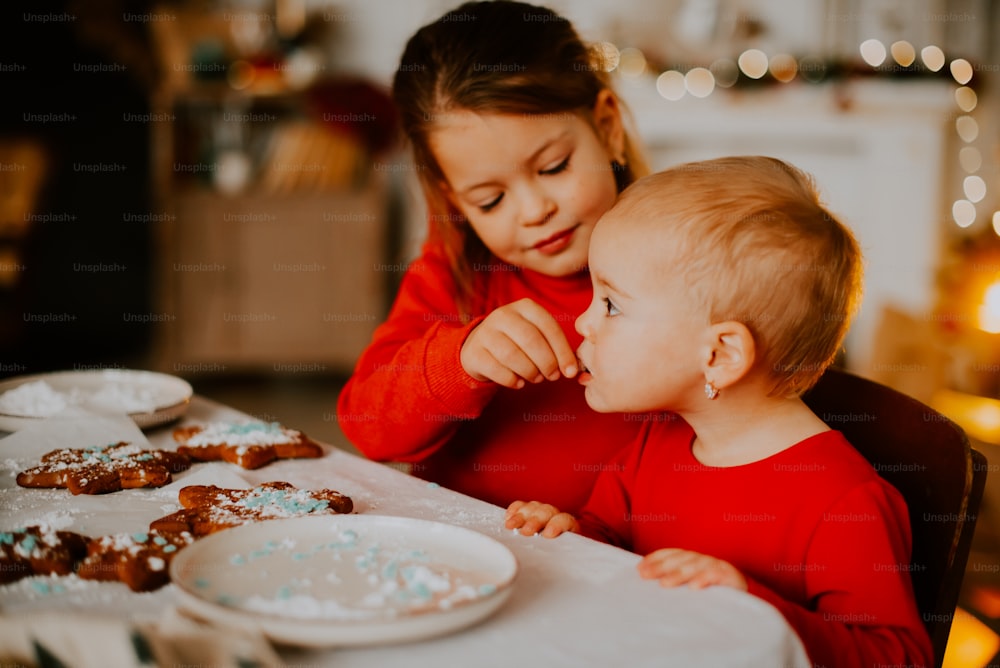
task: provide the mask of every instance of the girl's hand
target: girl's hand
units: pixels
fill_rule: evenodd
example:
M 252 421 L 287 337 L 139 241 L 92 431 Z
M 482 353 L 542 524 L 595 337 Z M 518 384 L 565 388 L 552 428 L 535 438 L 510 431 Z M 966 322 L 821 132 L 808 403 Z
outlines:
M 672 548 L 668 548 L 655 551 L 645 556 L 639 564 L 638 569 L 641 577 L 647 579 L 658 579 L 663 587 L 673 587 L 685 584 L 692 588 L 699 589 L 714 585 L 723 585 L 746 591 L 748 587 L 746 580 L 738 570 L 730 563 L 710 556 L 690 551 Z
M 563 374 L 568 377 L 574 377 L 578 371 L 576 356 L 563 331 L 552 315 L 536 302 L 526 298 L 495 309 L 469 334 L 460 352 L 460 361 L 465 371 L 478 381 L 492 381 L 505 387 L 520 389 L 526 382 L 539 383 L 546 379 L 556 380 Z
M 509 529 L 519 529 L 521 534 L 527 536 L 535 535 L 540 532 L 544 537 L 553 538 L 565 532 L 579 532 L 579 525 L 573 516 L 567 513 L 563 513 L 553 506 L 534 501 L 530 502 L 515 501 L 508 507 L 505 520 L 505 527 Z

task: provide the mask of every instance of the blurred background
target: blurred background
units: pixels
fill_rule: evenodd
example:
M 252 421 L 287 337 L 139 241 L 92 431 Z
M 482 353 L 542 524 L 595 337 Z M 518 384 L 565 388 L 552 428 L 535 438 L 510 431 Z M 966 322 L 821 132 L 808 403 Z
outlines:
M 63 369 L 147 368 L 185 377 L 198 392 L 266 420 L 277 420 L 350 451 L 334 420 L 336 395 L 391 301 L 399 278 L 424 236 L 424 207 L 405 148 L 399 141 L 387 90 L 408 36 L 458 3 L 439 0 L 233 0 L 214 2 L 68 1 L 20 11 L 0 26 L 0 378 Z M 927 402 L 959 422 L 989 459 L 991 474 L 948 659 L 951 666 L 998 665 L 1000 617 L 1000 72 L 1000 5 L 989 0 L 552 0 L 548 5 L 572 21 L 585 40 L 600 45 L 654 168 L 727 154 L 762 153 L 786 159 L 814 174 L 829 207 L 855 230 L 867 255 L 866 302 L 845 346 L 843 365 Z

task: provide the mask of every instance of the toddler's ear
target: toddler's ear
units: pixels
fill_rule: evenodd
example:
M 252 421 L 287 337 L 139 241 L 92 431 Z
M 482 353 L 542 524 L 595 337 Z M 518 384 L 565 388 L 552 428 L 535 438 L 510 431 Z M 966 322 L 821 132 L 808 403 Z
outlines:
M 708 342 L 704 365 L 706 380 L 711 381 L 720 391 L 743 378 L 753 367 L 756 354 L 756 345 L 752 334 L 744 324 L 736 321 L 726 321 L 711 325 L 707 331 Z

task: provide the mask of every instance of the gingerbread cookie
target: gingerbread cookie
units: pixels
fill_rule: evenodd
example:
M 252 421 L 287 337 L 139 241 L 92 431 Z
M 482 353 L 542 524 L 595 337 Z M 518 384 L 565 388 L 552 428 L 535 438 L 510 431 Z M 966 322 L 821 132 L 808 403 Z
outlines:
M 17 529 L 11 532 L 0 532 L 0 584 L 5 584 L 31 575 L 67 575 L 73 573 L 76 563 L 86 555 L 86 537 L 69 531 L 57 531 L 46 525 L 38 525 Z
M 152 531 L 130 534 L 118 534 L 90 539 L 86 546 L 87 557 L 78 565 L 77 575 L 84 579 L 106 581 L 121 581 L 134 591 L 139 592 L 156 590 L 169 582 L 169 564 L 175 554 L 195 540 L 188 532 L 164 532 Z
M 178 532 L 187 531 L 198 537 L 253 521 L 298 517 L 309 515 L 344 514 L 353 511 L 353 504 L 350 498 L 336 491 L 327 489 L 311 491 L 298 489 L 286 482 L 268 482 L 252 489 L 226 489 L 213 486 L 190 486 L 179 489 L 178 499 L 183 509 L 150 523 L 150 530 L 168 532 Z
M 292 458 L 317 458 L 323 455 L 322 447 L 297 430 L 288 429 L 275 422 L 268 423 L 260 422 L 234 423 L 219 422 L 203 426 L 182 427 L 174 430 L 173 435 L 179 445 L 178 450 L 196 461 L 226 461 L 248 469 L 259 468 L 277 459 Z
M 171 474 L 188 469 L 191 463 L 190 458 L 181 453 L 161 450 L 143 450 L 137 445 L 121 442 L 105 445 L 97 445 L 82 449 L 62 449 L 51 452 L 41 457 L 41 464 L 18 474 L 16 479 L 18 486 L 35 488 L 67 488 L 74 494 L 100 494 L 118 491 L 125 488 L 160 487 L 172 481 Z

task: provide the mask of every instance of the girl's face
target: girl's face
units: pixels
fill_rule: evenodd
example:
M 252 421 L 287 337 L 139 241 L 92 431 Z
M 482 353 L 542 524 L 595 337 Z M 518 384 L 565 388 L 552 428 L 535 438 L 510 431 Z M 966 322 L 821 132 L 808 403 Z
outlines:
M 599 217 L 612 206 L 618 194 L 611 166 L 614 157 L 622 154 L 624 141 L 618 109 L 613 96 L 602 94 L 595 108 L 593 125 L 580 115 L 569 112 L 545 115 L 483 114 L 462 110 L 443 113 L 430 137 L 430 145 L 446 179 L 450 199 L 490 251 L 504 262 L 552 276 L 568 276 L 586 267 L 591 232 Z
M 629 218 L 629 213 L 615 211 L 612 219 L 605 218 L 594 232 L 590 250 L 590 270 L 594 291 L 591 306 L 576 320 L 576 329 L 584 337 L 577 354 L 585 371 L 577 379 L 584 385 L 587 403 L 598 412 L 641 412 L 661 410 L 684 412 L 692 406 L 692 399 L 702 393 L 705 380 L 701 363 L 707 349 L 703 346 L 708 327 L 707 313 L 696 303 L 670 255 L 671 242 L 668 231 Z

